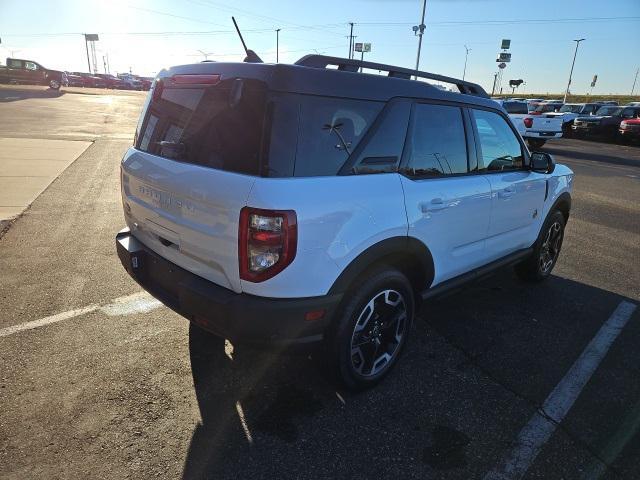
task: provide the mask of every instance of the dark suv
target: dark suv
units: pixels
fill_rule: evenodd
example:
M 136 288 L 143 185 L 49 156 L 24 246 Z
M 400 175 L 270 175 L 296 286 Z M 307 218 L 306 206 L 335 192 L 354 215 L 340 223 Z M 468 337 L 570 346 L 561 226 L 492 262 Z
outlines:
M 640 117 L 640 107 L 605 105 L 599 108 L 593 116 L 586 116 L 577 117 L 573 122 L 572 128 L 573 132 L 576 137 L 604 137 L 610 139 L 616 138 L 619 134 L 619 129 L 620 125 L 623 120 L 636 118 Z

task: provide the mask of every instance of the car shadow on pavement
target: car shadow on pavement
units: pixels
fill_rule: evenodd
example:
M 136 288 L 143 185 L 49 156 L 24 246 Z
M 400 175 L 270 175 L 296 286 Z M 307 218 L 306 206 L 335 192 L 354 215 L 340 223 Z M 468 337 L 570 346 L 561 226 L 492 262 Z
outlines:
M 0 103 L 6 103 L 30 99 L 51 98 L 58 98 L 66 94 L 63 90 L 44 89 L 40 90 L 24 89 L 2 89 L 0 86 Z
M 629 166 L 634 167 L 640 166 L 640 159 L 636 158 L 625 158 L 620 155 L 615 156 L 596 153 L 584 150 L 568 150 L 547 146 L 545 145 L 544 150 L 545 152 L 558 157 L 566 157 L 571 159 L 584 160 L 592 162 L 598 162 L 607 163 L 613 165 Z
M 322 367 L 319 353 L 261 350 L 236 345 L 231 352 L 228 344 L 192 325 L 189 337 L 191 368 L 201 421 L 194 430 L 183 469 L 183 479 L 217 478 L 397 478 L 399 471 L 405 478 L 477 478 L 487 472 L 510 445 L 514 436 L 565 374 L 624 296 L 557 276 L 537 285 L 520 283 L 508 269 L 449 296 L 424 304 L 401 362 L 385 381 L 370 391 L 354 395 L 338 389 Z M 598 380 L 602 398 L 589 399 L 597 404 L 597 411 L 582 413 L 564 427 L 584 444 L 597 446 L 640 394 L 640 385 L 633 381 L 633 371 L 617 371 L 613 376 Z M 621 353 L 613 354 L 615 365 L 631 361 L 615 357 Z M 633 356 L 633 335 L 625 352 Z

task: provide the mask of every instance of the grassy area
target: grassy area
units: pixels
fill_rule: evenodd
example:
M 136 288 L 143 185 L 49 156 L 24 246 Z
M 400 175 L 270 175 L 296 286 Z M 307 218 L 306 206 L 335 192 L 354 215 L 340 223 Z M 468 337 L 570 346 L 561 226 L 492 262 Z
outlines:
M 630 96 L 632 95 L 569 95 L 567 99 L 568 103 L 586 103 L 600 101 L 617 101 L 620 105 L 624 105 L 630 102 L 636 102 L 640 101 L 640 95 Z M 513 94 L 493 95 L 497 97 L 540 98 L 547 99 L 562 99 L 565 94 L 519 94 L 517 91 Z

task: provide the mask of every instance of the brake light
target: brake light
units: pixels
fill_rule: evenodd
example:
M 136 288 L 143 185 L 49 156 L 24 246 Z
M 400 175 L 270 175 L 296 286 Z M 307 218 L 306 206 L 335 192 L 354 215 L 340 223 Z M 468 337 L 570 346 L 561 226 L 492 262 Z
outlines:
M 533 119 L 528 117 L 525 117 L 523 121 L 526 128 L 531 128 L 533 125 Z
M 169 78 L 171 85 L 215 85 L 220 82 L 220 74 L 176 74 Z
M 295 258 L 297 246 L 297 219 L 294 211 L 267 210 L 245 207 L 240 211 L 239 234 L 239 248 L 238 252 L 240 279 L 254 282 L 261 282 L 273 277 L 286 268 Z

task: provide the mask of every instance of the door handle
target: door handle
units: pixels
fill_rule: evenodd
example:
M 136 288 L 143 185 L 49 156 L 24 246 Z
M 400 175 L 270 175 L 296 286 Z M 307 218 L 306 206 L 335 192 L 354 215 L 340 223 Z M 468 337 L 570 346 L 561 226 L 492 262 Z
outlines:
M 442 210 L 448 208 L 449 204 L 442 199 L 443 198 L 438 197 L 433 199 L 429 202 L 423 202 L 420 204 L 420 208 L 423 213 L 434 211 Z
M 498 192 L 499 199 L 500 198 L 508 198 L 512 196 L 515 192 L 515 191 L 514 187 L 510 186 L 509 186 Z

